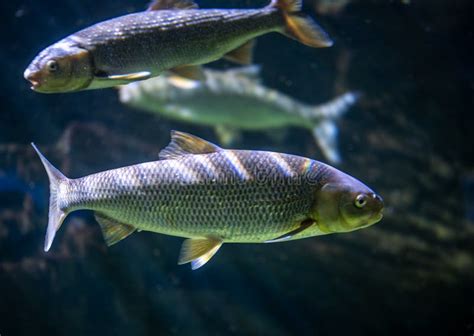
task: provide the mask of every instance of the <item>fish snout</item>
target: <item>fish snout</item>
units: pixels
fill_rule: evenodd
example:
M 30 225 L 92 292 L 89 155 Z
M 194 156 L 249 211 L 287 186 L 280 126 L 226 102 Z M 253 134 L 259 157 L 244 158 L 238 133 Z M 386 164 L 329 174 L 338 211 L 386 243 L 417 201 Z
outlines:
M 372 197 L 372 201 L 374 205 L 373 207 L 374 211 L 374 217 L 377 221 L 381 219 L 382 219 L 383 215 L 384 203 L 383 198 L 379 195 L 374 193 L 370 196 Z
M 32 70 L 31 68 L 27 68 L 24 73 L 24 78 L 27 80 L 32 84 L 31 88 L 32 90 L 36 90 L 40 85 L 40 71 L 36 70 Z

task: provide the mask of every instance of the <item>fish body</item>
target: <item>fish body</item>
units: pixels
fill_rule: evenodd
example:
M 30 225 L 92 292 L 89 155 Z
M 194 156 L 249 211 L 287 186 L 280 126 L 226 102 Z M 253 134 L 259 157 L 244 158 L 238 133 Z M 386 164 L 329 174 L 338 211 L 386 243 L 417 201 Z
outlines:
M 186 0 L 162 0 L 153 2 L 148 11 L 126 15 L 95 24 L 69 36 L 42 51 L 25 71 L 25 78 L 29 80 L 36 91 L 47 93 L 76 91 L 109 87 L 157 76 L 166 70 L 172 70 L 190 77 L 201 77 L 197 65 L 214 61 L 225 56 L 243 63 L 250 61 L 251 48 L 248 43 L 256 37 L 271 32 L 280 32 L 313 47 L 330 46 L 332 42 L 321 28 L 307 18 L 302 18 L 299 12 L 302 4 L 298 0 L 275 0 L 269 6 L 259 9 L 198 9 L 194 3 Z
M 339 13 L 349 4 L 350 4 L 351 0 L 311 0 L 310 2 L 318 13 L 325 15 L 335 15 Z
M 338 97 L 328 103 L 316 106 L 309 106 L 273 89 L 266 87 L 260 82 L 259 66 L 250 66 L 222 71 L 204 69 L 204 81 L 192 81 L 181 80 L 170 74 L 135 83 L 120 87 L 119 93 L 121 102 L 131 106 L 177 120 L 215 127 L 217 131 L 221 136 L 221 142 L 228 143 L 229 134 L 233 134 L 236 130 L 266 130 L 274 128 L 293 126 L 309 129 L 325 155 L 331 163 L 338 163 L 341 159 L 337 147 L 337 129 L 336 122 L 357 100 L 359 95 L 354 92 L 349 92 Z
M 183 246 L 179 263 L 192 262 L 193 268 L 201 267 L 217 250 L 224 242 L 249 243 L 289 240 L 337 232 L 346 232 L 371 225 L 381 219 L 383 203 L 380 197 L 362 183 L 336 169 L 317 161 L 297 156 L 263 151 L 226 150 L 199 138 L 180 132 L 173 132 L 171 144 L 160 153 L 160 160 L 102 172 L 76 179 L 68 179 L 56 169 L 38 152 L 50 179 L 50 211 L 45 250 L 49 250 L 55 235 L 65 217 L 72 211 L 83 209 L 93 210 L 103 231 L 106 242 L 110 245 L 119 241 L 138 229 L 187 238 Z M 359 209 L 355 204 L 360 197 L 365 203 Z

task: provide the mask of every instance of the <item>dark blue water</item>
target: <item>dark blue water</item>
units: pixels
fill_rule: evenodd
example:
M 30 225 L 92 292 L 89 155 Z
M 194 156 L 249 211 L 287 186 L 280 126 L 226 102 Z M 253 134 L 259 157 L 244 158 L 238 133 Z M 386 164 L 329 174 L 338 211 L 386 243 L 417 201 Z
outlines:
M 137 233 L 112 248 L 107 248 L 92 214 L 86 211 L 72 214 L 59 232 L 49 254 L 42 251 L 47 218 L 48 187 L 46 174 L 29 144 L 35 141 L 53 163 L 72 178 L 103 170 L 154 159 L 169 140 L 169 129 L 180 129 L 216 142 L 215 134 L 209 128 L 174 122 L 130 109 L 119 103 L 115 89 L 45 96 L 31 91 L 22 74 L 25 68 L 38 51 L 66 35 L 95 22 L 145 7 L 140 1 L 5 1 L 0 5 L 1 27 L 0 193 L 0 335 L 240 335 L 471 335 L 474 331 L 474 261 L 473 184 L 474 32 L 474 7 L 472 1 L 354 1 L 337 15 L 318 15 L 319 21 L 335 41 L 334 48 L 314 50 L 275 34 L 259 38 L 255 53 L 256 63 L 263 64 L 263 82 L 306 103 L 320 103 L 347 89 L 362 90 L 365 98 L 339 122 L 343 170 L 367 183 L 384 197 L 386 204 L 385 218 L 374 227 L 344 235 L 333 235 L 280 244 L 225 245 L 207 266 L 193 272 L 186 266 L 176 265 L 181 239 L 149 233 Z M 280 142 L 265 134 L 246 132 L 236 147 L 280 151 L 318 158 L 322 156 L 308 132 L 291 128 Z M 263 6 L 263 2 L 227 1 L 227 7 Z M 218 1 L 202 1 L 202 7 L 223 7 Z M 222 61 L 217 67 L 230 66 Z M 304 9 L 313 12 L 308 3 Z

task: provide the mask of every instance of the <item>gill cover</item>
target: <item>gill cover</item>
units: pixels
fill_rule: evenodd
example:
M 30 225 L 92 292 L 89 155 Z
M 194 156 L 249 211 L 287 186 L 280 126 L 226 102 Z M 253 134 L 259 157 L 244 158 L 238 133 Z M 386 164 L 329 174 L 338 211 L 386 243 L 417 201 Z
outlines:
M 40 53 L 29 66 L 25 72 L 25 78 L 31 82 L 33 90 L 44 93 L 53 93 L 77 91 L 87 88 L 93 79 L 93 62 L 91 58 L 91 54 L 85 49 L 80 47 L 73 40 L 63 40 L 47 48 Z

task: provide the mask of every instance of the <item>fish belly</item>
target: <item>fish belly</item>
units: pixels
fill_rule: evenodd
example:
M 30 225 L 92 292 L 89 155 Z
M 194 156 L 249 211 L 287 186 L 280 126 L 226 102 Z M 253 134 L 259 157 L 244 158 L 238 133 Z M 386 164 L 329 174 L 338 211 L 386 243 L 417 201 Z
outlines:
M 75 34 L 74 38 L 92 52 L 96 69 L 109 73 L 126 73 L 142 71 L 150 71 L 154 76 L 165 70 L 183 65 L 202 64 L 215 60 L 253 38 L 268 32 L 277 30 L 281 27 L 282 21 L 281 15 L 276 9 L 270 8 L 255 10 L 170 10 L 151 11 L 127 15 L 97 24 Z
M 263 152 L 224 150 L 216 153 L 200 155 L 187 155 L 179 159 L 166 160 L 142 164 L 104 172 L 93 175 L 75 181 L 74 192 L 68 193 L 73 201 L 69 203 L 70 208 L 85 208 L 100 212 L 120 222 L 128 224 L 143 230 L 184 237 L 217 236 L 229 242 L 260 242 L 277 237 L 297 227 L 300 222 L 308 218 L 314 199 L 316 184 L 306 182 L 305 175 L 312 160 L 288 155 Z

